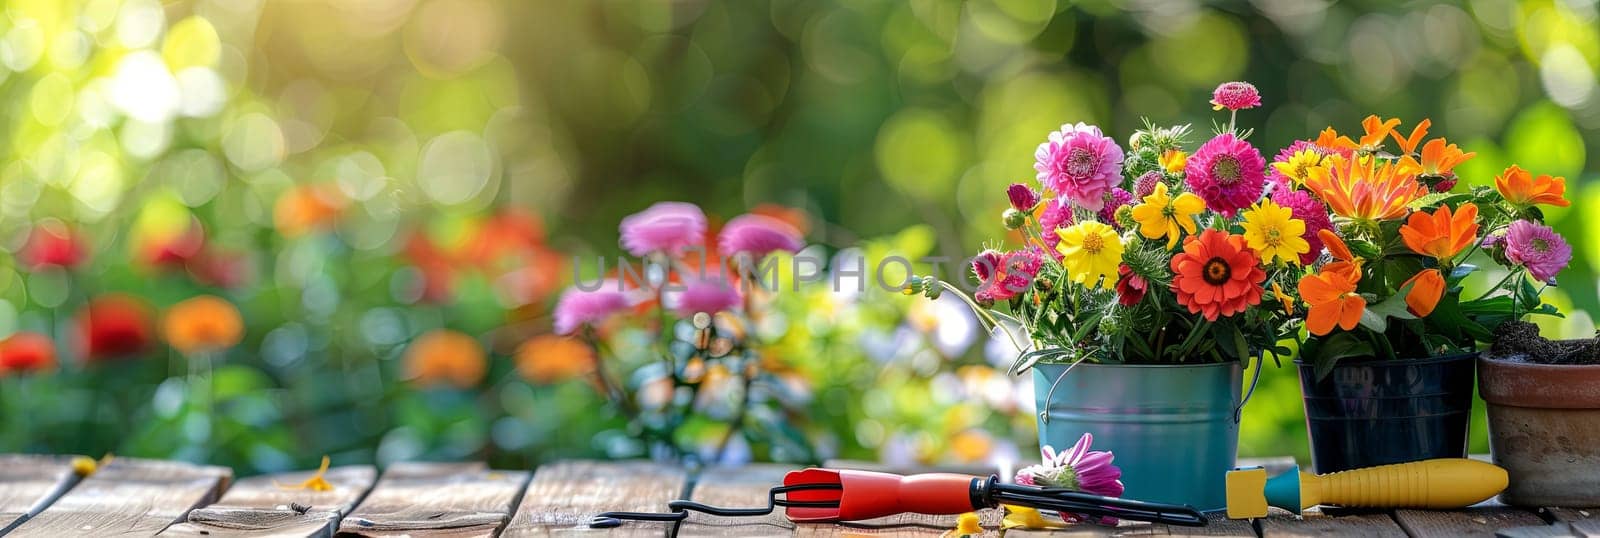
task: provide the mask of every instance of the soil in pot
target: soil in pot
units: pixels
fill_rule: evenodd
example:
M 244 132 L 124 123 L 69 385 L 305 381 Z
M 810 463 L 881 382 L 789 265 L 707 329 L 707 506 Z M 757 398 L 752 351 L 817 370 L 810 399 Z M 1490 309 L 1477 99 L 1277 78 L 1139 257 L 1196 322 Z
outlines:
M 1552 341 L 1541 336 L 1537 324 L 1525 321 L 1510 321 L 1500 325 L 1494 332 L 1494 342 L 1489 351 L 1489 357 L 1498 359 L 1530 362 L 1538 364 L 1600 365 L 1600 335 L 1592 339 Z

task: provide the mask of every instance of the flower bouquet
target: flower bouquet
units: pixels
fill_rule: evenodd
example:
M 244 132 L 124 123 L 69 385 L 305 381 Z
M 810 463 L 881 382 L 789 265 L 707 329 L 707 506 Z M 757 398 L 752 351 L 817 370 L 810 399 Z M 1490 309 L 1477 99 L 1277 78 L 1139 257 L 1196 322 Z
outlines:
M 1298 141 L 1281 152 L 1273 164 L 1273 198 L 1293 199 L 1331 226 L 1317 231 L 1328 255 L 1310 266 L 1284 301 L 1285 308 L 1302 317 L 1308 337 L 1301 342 L 1299 362 L 1314 463 L 1319 473 L 1398 462 L 1465 455 L 1477 345 L 1492 341 L 1497 327 L 1528 314 L 1558 314 L 1539 297 L 1571 259 L 1571 247 L 1543 221 L 1540 205 L 1566 206 L 1564 179 L 1533 175 L 1513 164 L 1489 186 L 1458 189 L 1453 167 L 1475 156 L 1440 137 L 1426 140 L 1432 122 L 1423 119 L 1406 134 L 1399 120 L 1368 116 L 1362 123 L 1362 133 L 1356 140 L 1328 128 L 1312 140 Z M 1508 271 L 1485 289 L 1467 294 L 1467 280 L 1480 270 L 1474 262 L 1498 264 Z
M 1259 106 L 1261 96 L 1247 83 L 1228 83 L 1216 89 L 1212 104 L 1229 112 L 1229 119 L 1198 147 L 1190 146 L 1191 126 L 1158 127 L 1149 123 L 1130 137 L 1126 150 L 1095 126 L 1068 123 L 1037 147 L 1034 166 L 1042 192 L 1023 184 L 1010 185 L 1004 223 L 1018 245 L 984 249 L 970 265 L 977 284 L 967 295 L 965 279 L 952 283 L 930 276 L 914 277 L 905 292 L 936 297 L 951 291 L 966 299 L 986 324 L 1012 339 L 1019 353 L 1013 372 L 1033 369 L 1042 446 L 1067 447 L 1084 431 L 1118 454 L 1128 497 L 1214 509 L 1223 506 L 1224 473 L 1234 465 L 1244 362 L 1292 352 L 1281 344 L 1297 326 L 1289 308 L 1302 265 L 1315 260 L 1328 219 L 1314 199 L 1264 197 L 1268 184 L 1266 160 L 1236 125 L 1238 111 Z M 1172 456 L 1174 446 L 1186 447 L 1183 457 Z
M 812 461 L 817 459 L 807 438 L 793 425 L 803 404 L 763 359 L 758 322 L 763 318 L 768 289 L 756 284 L 754 270 L 775 253 L 794 253 L 804 246 L 798 225 L 774 216 L 753 213 L 731 219 L 713 236 L 708 236 L 708 219 L 697 205 L 662 201 L 620 222 L 620 245 L 643 264 L 619 258 L 616 270 L 597 280 L 580 280 L 560 297 L 554 310 L 554 331 L 598 352 L 587 354 L 595 386 L 628 422 L 628 437 L 613 439 L 607 449 L 612 457 L 650 456 L 663 459 L 732 462 L 747 461 L 754 455 L 776 461 Z

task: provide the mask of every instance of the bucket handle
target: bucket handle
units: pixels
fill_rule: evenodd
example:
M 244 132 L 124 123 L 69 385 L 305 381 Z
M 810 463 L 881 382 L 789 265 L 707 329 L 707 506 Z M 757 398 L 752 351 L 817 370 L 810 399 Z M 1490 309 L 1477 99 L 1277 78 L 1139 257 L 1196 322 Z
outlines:
M 1257 387 L 1263 366 L 1264 366 L 1262 357 L 1259 354 L 1254 357 L 1255 361 L 1255 367 L 1250 386 L 1238 405 L 1234 409 L 1232 416 L 1233 421 L 1236 425 L 1241 423 L 1242 417 L 1242 410 L 1253 394 Z
M 1232 419 L 1236 425 L 1242 421 L 1242 410 L 1252 396 L 1258 384 L 1263 365 L 1262 359 L 1259 355 L 1255 357 L 1255 368 L 1250 386 L 1238 405 L 1233 408 Z M 1088 358 L 1084 357 L 1074 362 L 1060 373 L 1052 383 L 1044 399 L 1046 403 L 1053 401 L 1053 394 L 1060 382 L 1073 369 Z M 1039 410 L 1038 414 L 1041 424 L 1049 424 L 1049 410 L 1047 405 L 1045 409 Z
M 1049 424 L 1049 409 L 1048 402 L 1052 401 L 1053 397 L 1053 393 L 1063 378 L 1075 367 L 1085 361 L 1088 357 L 1083 357 L 1074 362 L 1060 373 L 1053 382 L 1048 390 L 1044 400 L 1046 403 L 1045 409 L 1039 410 L 1039 417 L 1042 424 Z

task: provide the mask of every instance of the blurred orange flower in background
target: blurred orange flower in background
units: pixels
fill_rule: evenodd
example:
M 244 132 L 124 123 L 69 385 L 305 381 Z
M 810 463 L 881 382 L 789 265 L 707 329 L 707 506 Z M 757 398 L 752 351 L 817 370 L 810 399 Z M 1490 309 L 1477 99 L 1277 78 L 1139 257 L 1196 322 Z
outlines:
M 485 376 L 488 366 L 484 348 L 475 338 L 457 331 L 446 329 L 438 329 L 418 337 L 405 351 L 403 359 L 407 376 L 412 382 L 424 386 L 447 383 L 455 387 L 464 389 L 476 386 Z
M 47 336 L 35 332 L 22 331 L 13 334 L 0 342 L 0 377 L 14 373 L 38 373 L 56 370 L 57 361 L 52 340 Z
M 111 293 L 95 297 L 78 315 L 77 320 L 78 335 L 87 362 L 95 362 L 134 355 L 146 349 L 151 342 L 152 322 L 151 309 L 140 299 L 126 294 Z
M 191 355 L 222 350 L 236 345 L 242 338 L 244 330 L 243 318 L 237 308 L 225 299 L 209 295 L 202 295 L 182 301 L 172 306 L 165 315 L 163 325 L 163 335 L 170 346 L 186 355 Z
M 279 197 L 274 208 L 274 223 L 281 236 L 293 238 L 311 232 L 331 228 L 338 219 L 348 202 L 344 195 L 335 186 L 326 184 L 299 184 L 290 188 Z
M 518 347 L 515 357 L 515 364 L 519 375 L 530 382 L 538 384 L 552 384 L 580 376 L 592 371 L 595 360 L 594 350 L 578 339 L 555 335 L 541 335 L 528 340 Z

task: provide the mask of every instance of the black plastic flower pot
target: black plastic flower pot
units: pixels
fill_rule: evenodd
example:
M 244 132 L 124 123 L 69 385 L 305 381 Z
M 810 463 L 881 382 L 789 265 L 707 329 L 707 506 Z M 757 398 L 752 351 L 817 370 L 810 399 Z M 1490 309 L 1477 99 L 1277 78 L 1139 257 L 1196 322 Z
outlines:
M 1324 379 L 1316 380 L 1314 364 L 1298 362 L 1313 463 L 1317 473 L 1322 473 L 1436 458 L 1459 458 L 1467 456 L 1468 432 L 1474 384 L 1475 352 L 1431 358 L 1365 362 L 1341 361 Z

